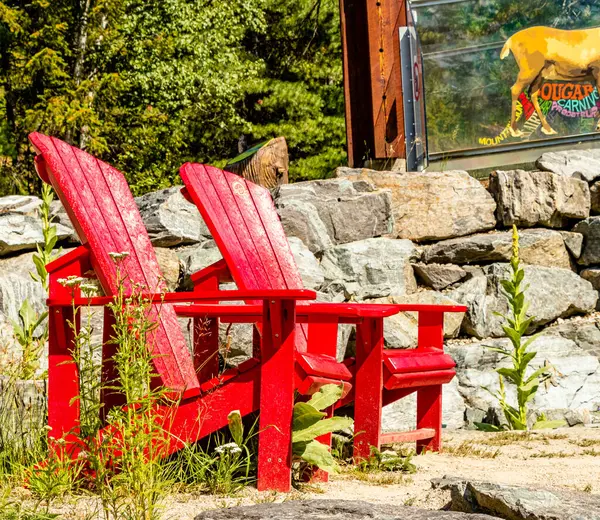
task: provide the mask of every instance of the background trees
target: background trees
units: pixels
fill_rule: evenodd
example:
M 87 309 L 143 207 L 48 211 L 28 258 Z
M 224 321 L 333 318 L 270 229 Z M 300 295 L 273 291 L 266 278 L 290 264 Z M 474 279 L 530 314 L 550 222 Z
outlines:
M 337 4 L 336 0 L 226 0 L 166 0 L 148 2 L 143 0 L 0 0 L 0 194 L 33 191 L 37 183 L 26 135 L 34 129 L 61 137 L 116 165 L 126 173 L 134 191 L 138 193 L 172 184 L 182 161 L 191 160 L 221 164 L 238 153 L 238 143 L 253 142 L 280 134 L 287 136 L 293 160 L 292 178 L 320 177 L 344 159 L 343 102 Z

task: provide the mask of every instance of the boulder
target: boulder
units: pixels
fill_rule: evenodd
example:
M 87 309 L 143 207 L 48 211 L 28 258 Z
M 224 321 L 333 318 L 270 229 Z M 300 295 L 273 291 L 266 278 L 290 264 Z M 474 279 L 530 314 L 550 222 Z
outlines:
M 588 280 L 596 290 L 600 290 L 600 268 L 588 268 L 580 271 L 580 276 L 586 280 Z
M 544 153 L 536 163 L 537 167 L 542 170 L 551 172 L 565 176 L 584 180 L 590 183 L 600 176 L 600 150 L 574 150 Z
M 281 503 L 273 502 L 247 506 L 238 506 L 205 511 L 196 516 L 194 520 L 343 520 L 436 520 L 440 519 L 457 520 L 494 520 L 486 515 L 426 510 L 405 506 L 378 504 L 360 501 L 332 500 L 289 500 Z
M 43 243 L 43 235 L 41 222 L 38 218 L 23 214 L 17 213 L 0 214 L 0 257 L 15 253 L 21 251 L 31 250 L 35 249 L 37 244 Z M 58 240 L 62 241 L 70 235 L 71 231 L 60 224 L 56 224 L 56 228 Z
M 409 173 L 384 172 L 362 169 L 338 168 L 335 174 L 350 179 L 363 179 L 372 183 L 379 188 L 391 189 L 393 214 L 395 221 L 394 236 L 419 242 L 448 239 L 493 229 L 496 225 L 495 211 L 496 205 L 493 199 L 481 183 L 464 171 Z
M 596 217 L 591 217 L 580 222 L 573 228 L 573 231 L 582 234 L 584 238 L 583 250 L 578 260 L 578 264 L 586 266 L 596 264 L 600 264 L 600 216 Z
M 597 495 L 570 490 L 560 491 L 470 480 L 469 479 L 446 477 L 432 481 L 433 487 L 451 491 L 451 502 L 448 509 L 468 513 L 482 513 L 489 514 L 496 518 L 515 520 L 600 520 L 600 499 Z
M 279 186 L 275 192 L 274 201 L 282 223 L 288 237 L 293 236 L 299 238 L 314 254 L 337 245 L 390 234 L 393 229 L 393 220 L 391 210 L 391 199 L 389 191 L 376 189 L 372 184 L 364 181 L 353 181 L 346 179 L 330 179 L 305 182 Z
M 294 258 L 295 262 L 298 267 L 303 283 L 304 287 L 308 289 L 318 290 L 324 283 L 324 274 L 319 262 L 314 255 L 298 237 L 289 237 L 289 242 Z
M 182 285 L 184 289 L 189 290 L 193 289 L 190 279 L 191 275 L 205 268 L 222 259 L 222 255 L 213 240 L 206 240 L 200 244 L 191 246 L 185 246 L 175 250 L 176 253 L 183 266 L 183 280 Z
M 181 278 L 183 273 L 183 265 L 175 251 L 166 248 L 156 247 L 154 249 L 162 275 L 170 292 L 175 292 L 179 287 Z
M 384 331 L 385 345 L 390 348 L 413 348 L 417 346 L 418 326 L 418 312 L 402 312 L 385 319 Z M 392 296 L 370 300 L 371 303 L 392 304 L 419 304 L 442 305 L 457 305 L 457 303 L 441 293 L 434 291 L 422 291 L 404 296 Z M 445 313 L 444 318 L 444 338 L 453 338 L 458 335 L 465 313 Z
M 147 229 L 154 246 L 170 247 L 201 242 L 211 236 L 196 206 L 187 201 L 180 192 L 181 186 L 175 186 L 170 188 L 146 194 L 135 199 L 142 217 L 144 224 Z
M 583 238 L 584 238 L 582 234 L 568 231 L 559 231 L 559 232 L 563 238 L 565 245 L 567 249 L 575 259 L 578 259 L 581 255 L 583 248 Z
M 418 261 L 418 253 L 412 242 L 405 240 L 397 240 L 386 238 L 372 238 L 364 240 L 336 246 L 325 251 L 322 258 L 321 263 L 325 278 L 325 286 L 332 284 L 339 284 L 344 290 L 346 299 L 363 300 L 367 298 L 376 298 L 391 295 L 405 295 L 416 291 L 417 286 L 411 263 Z
M 54 224 L 60 224 L 71 232 L 66 238 L 65 241 L 74 244 L 79 244 L 80 242 L 79 238 L 71 222 L 67 213 L 62 204 L 59 200 L 54 200 L 50 206 L 50 215 Z
M 591 215 L 596 215 L 600 214 L 600 182 L 596 182 L 590 186 L 591 210 Z
M 496 171 L 491 174 L 489 188 L 497 203 L 497 218 L 500 225 L 507 226 L 532 227 L 538 225 L 557 228 L 564 226 L 569 218 L 583 219 L 589 217 L 590 207 L 590 192 L 587 182 L 545 171 L 537 172 L 516 170 L 512 171 Z
M 450 264 L 430 264 L 419 263 L 412 265 L 418 280 L 427 286 L 437 290 L 441 290 L 461 280 L 467 276 L 467 272 L 461 267 Z
M 459 264 L 484 263 L 510 261 L 512 250 L 512 231 L 472 235 L 468 237 L 446 240 L 424 247 L 423 259 L 427 263 L 448 263 Z M 520 255 L 523 262 L 527 264 L 571 269 L 571 262 L 563 238 L 559 232 L 545 229 L 534 229 L 519 232 Z
M 36 312 L 41 313 L 47 310 L 45 303 L 47 296 L 41 284 L 32 280 L 28 274 L 16 273 L 5 273 L 0 274 L 0 312 L 13 321 L 19 322 L 19 310 L 24 300 L 28 299 Z
M 43 201 L 39 197 L 32 196 L 10 195 L 11 196 L 0 197 L 0 214 L 10 213 L 14 213 L 36 217 L 39 215 L 39 209 Z
M 600 404 L 600 364 L 598 359 L 578 346 L 574 341 L 552 334 L 545 334 L 537 337 L 529 347 L 529 352 L 538 352 L 530 365 L 532 371 L 548 364 L 552 378 L 540 387 L 531 405 L 530 409 L 554 418 L 563 418 L 569 410 L 583 410 L 594 411 Z M 501 339 L 489 339 L 466 345 L 449 345 L 445 348 L 457 363 L 458 388 L 465 401 L 467 408 L 487 412 L 490 408 L 496 410 L 498 417 L 503 418 L 503 414 L 496 400 L 487 389 L 495 393 L 499 388 L 498 375 L 495 368 L 511 366 L 511 361 L 486 347 L 512 348 L 510 342 L 506 337 Z M 516 403 L 516 391 L 514 385 L 506 384 L 507 402 Z
M 414 430 L 416 427 L 416 392 L 406 397 L 383 407 L 382 412 L 382 431 L 388 432 Z M 465 411 L 466 407 L 465 402 L 460 393 L 458 385 L 458 378 L 455 377 L 452 381 L 442 386 L 442 423 L 445 428 L 452 429 L 458 429 L 465 427 Z
M 532 331 L 558 318 L 580 313 L 588 313 L 594 310 L 598 295 L 590 283 L 569 270 L 553 267 L 525 266 L 524 286 L 528 286 L 526 293 L 526 299 L 530 304 L 528 316 L 535 316 L 532 326 Z M 479 338 L 504 336 L 502 326 L 504 319 L 496 313 L 507 314 L 509 305 L 500 284 L 501 280 L 510 278 L 510 267 L 506 264 L 493 264 L 484 268 L 484 276 L 476 276 L 446 294 L 449 298 L 469 308 L 463 324 L 463 332 Z
M 577 317 L 549 327 L 544 330 L 544 335 L 553 335 L 562 337 L 575 342 L 579 348 L 583 349 L 587 353 L 595 356 L 600 359 L 600 315 L 597 314 L 592 317 Z

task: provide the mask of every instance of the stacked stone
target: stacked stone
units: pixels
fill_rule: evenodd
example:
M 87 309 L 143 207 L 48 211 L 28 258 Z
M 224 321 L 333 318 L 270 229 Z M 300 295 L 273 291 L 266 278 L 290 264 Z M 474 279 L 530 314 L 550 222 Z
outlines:
M 464 171 L 401 173 L 339 168 L 336 178 L 281 186 L 272 195 L 306 287 L 316 290 L 321 301 L 464 304 L 468 309 L 465 315 L 449 314 L 444 325 L 449 350 L 457 362 L 458 377 L 444 387 L 444 421 L 449 428 L 462 427 L 481 419 L 497 405 L 487 389 L 495 391 L 499 382 L 494 369 L 504 363 L 483 345 L 506 344 L 499 315 L 508 309 L 498 281 L 507 277 L 511 248 L 511 225 L 519 226 L 530 314 L 535 316 L 530 333 L 541 332 L 533 347 L 539 352 L 532 366 L 553 365 L 554 379 L 539 392 L 532 406 L 552 418 L 566 418 L 570 424 L 593 421 L 600 404 L 600 319 L 594 314 L 600 287 L 600 215 L 600 181 L 600 154 L 571 163 L 568 154 L 545 154 L 537 164 L 543 171 L 497 171 L 492 174 L 488 188 Z M 136 199 L 171 291 L 190 289 L 189 275 L 222 258 L 197 209 L 174 188 L 148 194 Z M 9 325 L 7 318 L 15 319 L 21 301 L 27 296 L 42 310 L 44 297 L 42 290 L 27 274 L 33 267 L 31 251 L 42 238 L 37 214 L 40 202 L 36 197 L 0 197 L 0 342 Z M 403 313 L 385 320 L 385 341 L 389 348 L 413 348 L 417 340 L 417 316 L 413 313 Z M 221 329 L 226 363 L 236 364 L 250 354 L 252 333 L 250 324 Z M 386 407 L 383 420 L 384 429 L 397 429 L 414 425 L 414 401 L 408 398 Z M 54 210 L 60 239 L 66 248 L 76 245 L 74 232 L 62 207 L 57 202 Z M 339 358 L 353 353 L 353 331 L 351 326 L 341 326 L 338 341 Z

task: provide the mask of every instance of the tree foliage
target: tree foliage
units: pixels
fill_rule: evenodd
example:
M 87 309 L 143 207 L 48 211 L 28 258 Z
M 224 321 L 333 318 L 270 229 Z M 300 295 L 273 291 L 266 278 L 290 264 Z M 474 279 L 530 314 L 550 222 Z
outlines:
M 4 116 L 0 125 L 0 193 L 34 191 L 38 182 L 32 167 L 32 151 L 27 141 L 27 133 L 38 130 L 62 138 L 121 168 L 137 193 L 169 185 L 177 179 L 178 165 L 187 160 L 202 161 L 220 165 L 237 154 L 241 135 L 249 144 L 282 134 L 289 140 L 292 158 L 292 175 L 303 178 L 319 176 L 344 160 L 343 103 L 337 5 L 335 0 L 227 0 L 151 0 L 6 0 L 0 2 L 0 111 Z

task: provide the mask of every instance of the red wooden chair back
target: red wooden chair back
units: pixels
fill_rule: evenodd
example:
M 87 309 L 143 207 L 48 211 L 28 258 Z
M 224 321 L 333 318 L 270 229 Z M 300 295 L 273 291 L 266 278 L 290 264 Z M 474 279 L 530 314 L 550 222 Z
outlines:
M 194 163 L 186 163 L 179 170 L 187 190 L 187 194 L 198 208 L 225 260 L 233 278 L 239 289 L 303 289 L 303 283 L 286 236 L 276 211 L 269 191 L 235 174 L 210 166 Z M 296 342 L 296 349 L 301 352 L 306 349 L 307 337 L 306 326 L 299 326 Z
M 36 158 L 36 168 L 42 180 L 52 185 L 68 214 L 83 245 L 88 249 L 92 266 L 106 295 L 116 295 L 119 283 L 123 283 L 129 293 L 135 285 L 149 293 L 165 291 L 166 285 L 162 277 L 155 253 L 132 195 L 124 177 L 118 170 L 83 151 L 60 140 L 33 132 L 29 137 L 30 141 L 40 154 Z M 157 323 L 156 329 L 152 332 L 151 339 L 155 367 L 164 387 L 190 395 L 198 392 L 199 386 L 192 359 L 171 304 L 153 306 L 149 318 Z M 110 253 L 129 253 L 117 266 Z

